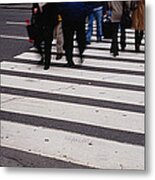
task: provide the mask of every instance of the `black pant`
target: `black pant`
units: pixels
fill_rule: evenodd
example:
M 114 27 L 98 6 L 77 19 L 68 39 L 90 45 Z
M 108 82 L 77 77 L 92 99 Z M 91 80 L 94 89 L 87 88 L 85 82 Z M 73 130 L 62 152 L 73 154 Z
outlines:
M 32 14 L 31 20 L 31 24 L 34 25 L 35 31 L 34 45 L 38 50 L 39 53 L 42 57 L 43 53 L 42 48 L 41 49 L 41 44 L 43 40 L 43 21 L 42 17 L 43 19 L 42 13 L 40 13 L 38 5 L 38 3 L 34 3 L 33 5 Z M 38 8 L 38 12 L 36 13 L 33 12 L 34 7 L 35 8 Z
M 53 38 L 54 25 L 52 24 L 45 26 L 44 29 L 44 35 L 45 49 L 45 66 L 49 66 L 50 64 L 51 54 L 51 50 Z
M 76 31 L 76 38 L 78 45 L 78 46 L 80 57 L 82 57 L 84 51 L 86 46 L 86 42 L 85 29 L 85 19 L 79 23 L 73 22 L 75 23 L 71 23 L 65 22 L 65 19 L 62 23 L 62 26 L 64 38 L 64 48 L 66 56 L 66 58 L 69 64 L 73 64 L 73 49 L 74 35 Z
M 38 50 L 38 51 L 42 58 L 43 59 L 45 60 L 45 66 L 49 66 L 50 65 L 51 53 L 51 49 L 52 45 L 53 37 L 54 26 L 50 25 L 52 26 L 43 26 L 43 30 L 41 31 L 40 32 L 40 33 L 35 40 L 35 46 Z M 41 43 L 44 42 L 44 54 L 43 52 L 43 48 L 42 50 Z M 43 58 L 43 54 L 45 55 L 45 59 Z
M 118 31 L 119 23 L 115 22 L 117 23 L 113 22 L 115 23 L 112 23 L 112 40 L 111 47 L 110 51 L 113 53 L 115 54 L 113 55 L 117 55 L 118 53 L 118 41 L 117 37 L 118 39 L 117 35 Z
M 51 50 L 53 38 L 53 34 L 54 28 L 57 24 L 58 8 L 59 3 L 46 3 L 43 7 L 43 26 L 45 47 L 45 65 L 44 69 L 48 69 L 50 65 L 51 54 Z
M 125 29 L 124 25 L 121 24 L 121 34 L 120 41 L 121 49 L 124 50 L 126 46 L 126 36 Z
M 138 51 L 139 51 L 139 47 L 141 44 L 141 43 L 143 36 L 143 30 L 135 30 L 135 50 Z
M 43 40 L 43 30 L 41 25 L 38 26 L 38 31 L 36 35 L 36 38 L 34 40 L 34 46 L 37 48 L 40 55 L 43 56 L 43 51 L 41 45 L 41 44 Z

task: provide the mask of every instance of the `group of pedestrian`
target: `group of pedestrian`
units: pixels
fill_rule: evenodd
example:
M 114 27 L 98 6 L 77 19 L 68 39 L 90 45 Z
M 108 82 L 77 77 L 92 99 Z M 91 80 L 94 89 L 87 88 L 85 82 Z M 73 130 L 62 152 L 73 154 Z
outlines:
M 110 11 L 111 12 L 112 32 L 112 41 L 110 51 L 114 56 L 118 56 L 119 52 L 117 36 L 119 27 L 121 30 L 121 50 L 124 50 L 126 46 L 125 29 L 121 23 L 121 18 L 124 11 L 124 7 L 131 10 L 132 21 L 132 25 L 131 27 L 135 29 L 135 49 L 137 53 L 140 47 L 144 29 L 144 0 L 134 1 L 134 4 L 131 0 L 129 1 L 125 1 L 125 6 L 123 1 L 95 2 L 73 2 L 51 3 L 33 3 L 32 13 L 35 18 L 35 24 L 37 25 L 38 33 L 34 41 L 34 44 L 38 51 L 41 56 L 41 60 L 37 63 L 44 65 L 45 70 L 49 69 L 50 65 L 52 44 L 53 39 L 56 38 L 56 43 L 57 53 L 56 60 L 61 59 L 63 55 L 64 50 L 67 62 L 65 66 L 69 67 L 73 67 L 74 65 L 73 57 L 74 37 L 76 37 L 79 53 L 81 64 L 83 61 L 83 54 L 87 44 L 91 44 L 91 38 L 93 31 L 93 22 L 96 18 L 97 31 L 96 35 L 97 39 L 97 42 L 101 42 L 104 36 L 103 31 L 104 28 L 103 23 L 103 15 Z M 87 31 L 86 30 L 86 21 L 88 22 Z M 44 45 L 44 52 L 42 49 L 42 42 Z M 32 18 L 33 21 L 33 15 Z
M 119 52 L 118 43 L 118 37 L 117 37 L 119 26 L 120 28 L 120 35 L 121 33 L 120 40 L 121 50 L 124 51 L 126 46 L 126 41 L 125 28 L 122 22 L 121 22 L 123 14 L 126 11 L 128 11 L 131 18 L 131 28 L 135 30 L 135 51 L 138 52 L 140 51 L 140 47 L 143 36 L 144 28 L 144 23 L 145 17 L 144 19 L 145 7 L 145 0 L 134 1 L 130 0 L 131 1 L 112 1 L 108 2 L 108 7 L 111 12 L 112 30 L 112 43 L 111 45 L 110 52 L 114 54 L 112 55 L 115 56 L 119 55 L 118 50 Z

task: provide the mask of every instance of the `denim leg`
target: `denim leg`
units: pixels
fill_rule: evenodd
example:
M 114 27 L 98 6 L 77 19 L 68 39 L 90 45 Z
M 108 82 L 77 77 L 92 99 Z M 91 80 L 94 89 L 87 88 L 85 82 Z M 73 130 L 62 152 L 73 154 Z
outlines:
M 91 41 L 91 38 L 93 30 L 93 24 L 94 18 L 94 14 L 93 13 L 89 15 L 88 18 L 88 29 L 86 35 L 86 41 L 89 42 Z
M 95 14 L 94 12 L 97 26 L 97 39 L 100 39 L 102 37 L 103 33 L 102 29 L 103 17 L 103 10 L 101 9 L 96 11 L 95 10 Z

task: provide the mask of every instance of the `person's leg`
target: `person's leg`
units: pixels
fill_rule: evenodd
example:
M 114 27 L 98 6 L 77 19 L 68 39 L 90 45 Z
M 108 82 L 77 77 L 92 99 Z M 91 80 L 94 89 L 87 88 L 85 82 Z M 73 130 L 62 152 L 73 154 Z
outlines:
M 93 30 L 93 24 L 94 18 L 94 14 L 93 13 L 89 15 L 88 18 L 88 28 L 86 34 L 86 40 L 87 44 L 90 44 L 91 42 L 91 38 Z
M 62 22 L 59 22 L 58 26 L 57 27 L 57 38 L 56 36 L 57 40 L 56 45 L 57 50 L 57 54 L 56 58 L 57 60 L 62 58 L 63 54 L 63 46 L 64 42 L 62 28 Z
M 97 27 L 97 41 L 101 41 L 103 33 L 102 29 L 103 17 L 103 10 L 101 9 L 96 11 L 95 11 L 94 15 L 95 13 L 95 15 Z
M 63 46 L 65 51 L 66 59 L 68 63 L 66 64 L 69 66 L 73 66 L 74 64 L 72 59 L 73 57 L 73 44 L 74 30 L 73 26 L 69 24 L 65 24 L 63 21 L 62 26 L 64 38 L 64 46 Z
M 124 51 L 126 46 L 126 36 L 125 29 L 124 25 L 121 24 L 120 28 L 121 32 L 120 42 L 121 46 L 121 50 Z
M 144 34 L 143 30 L 140 30 L 140 44 L 141 46 L 141 42 L 143 38 L 143 34 Z
M 42 28 L 41 27 L 39 31 L 38 29 L 38 33 L 35 39 L 35 47 L 37 48 L 39 55 L 40 53 L 41 59 L 38 63 L 39 65 L 40 63 L 40 65 L 44 63 L 44 60 L 42 46 L 41 46 L 43 39 L 44 39 L 43 34 Z
M 140 43 L 140 39 L 139 32 L 138 30 L 135 30 L 135 51 L 138 52 L 139 52 L 139 48 L 140 44 L 138 43 Z
M 45 70 L 49 69 L 50 65 L 51 55 L 51 50 L 53 38 L 54 25 L 50 25 L 52 26 L 46 26 L 44 30 L 44 34 L 45 46 L 45 64 L 44 68 Z
M 111 23 L 111 25 L 112 31 L 111 29 L 112 36 L 111 34 L 112 38 L 110 50 L 110 53 L 113 53 L 114 51 L 114 47 L 113 42 L 114 36 L 113 38 L 114 34 L 114 23 Z
M 80 58 L 81 60 L 81 64 L 83 61 L 83 53 L 86 47 L 86 43 L 85 28 L 85 19 L 83 19 L 79 25 L 77 27 L 77 39 L 79 51 Z
M 119 23 L 113 23 L 113 33 L 112 42 L 113 52 L 113 56 L 117 56 L 118 54 L 118 39 L 117 35 L 118 31 Z

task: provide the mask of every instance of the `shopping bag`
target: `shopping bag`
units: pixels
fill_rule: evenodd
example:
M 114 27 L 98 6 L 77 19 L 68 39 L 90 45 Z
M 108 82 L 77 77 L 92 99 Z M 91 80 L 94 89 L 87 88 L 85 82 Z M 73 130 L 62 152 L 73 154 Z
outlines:
M 34 40 L 37 38 L 37 30 L 34 24 L 31 24 L 26 26 L 29 39 Z
M 104 39 L 112 39 L 112 24 L 111 20 L 109 16 L 104 16 L 103 20 L 103 24 L 102 28 L 103 26 L 102 30 L 103 28 L 103 33 Z
M 125 28 L 126 28 L 130 29 L 132 24 L 132 19 L 130 15 L 130 11 L 125 11 L 122 15 L 121 21 L 121 25 Z
M 30 40 L 35 40 L 41 36 L 43 35 L 42 26 L 41 26 L 37 23 L 35 19 L 35 15 L 32 15 L 31 20 L 26 20 L 26 27 L 28 36 Z

